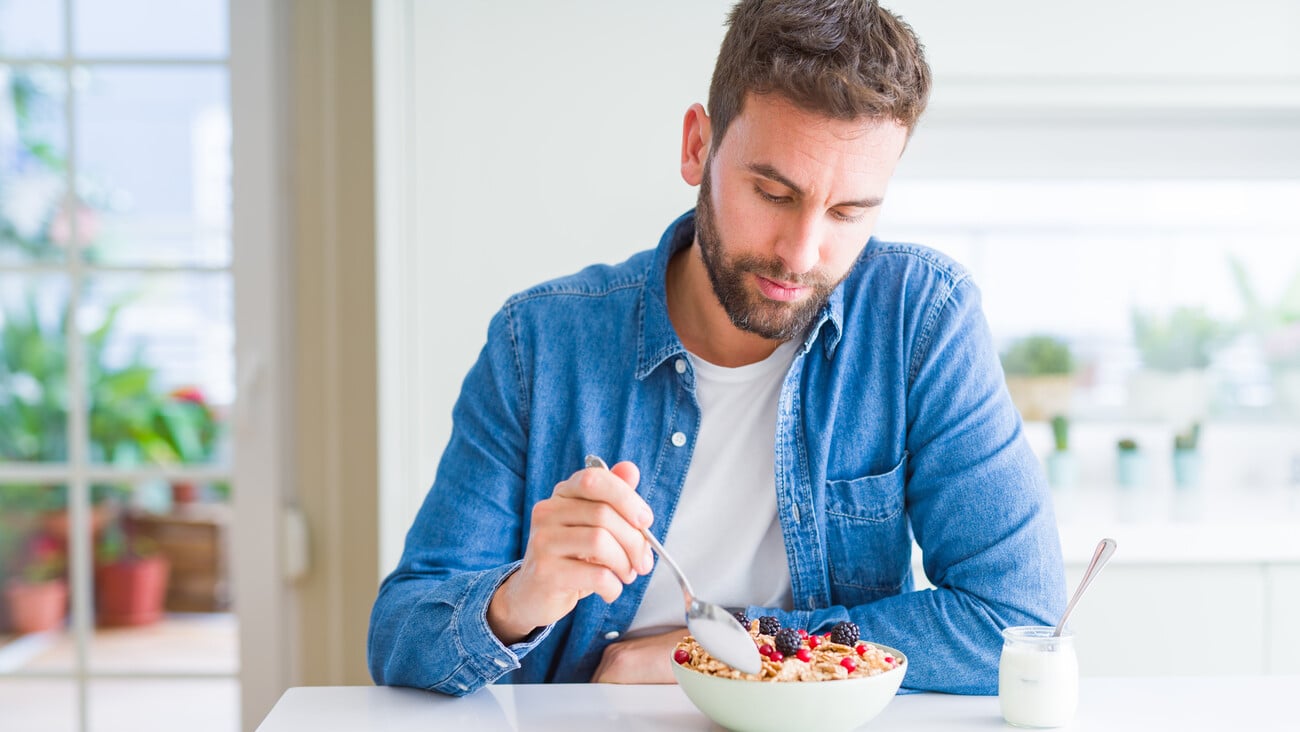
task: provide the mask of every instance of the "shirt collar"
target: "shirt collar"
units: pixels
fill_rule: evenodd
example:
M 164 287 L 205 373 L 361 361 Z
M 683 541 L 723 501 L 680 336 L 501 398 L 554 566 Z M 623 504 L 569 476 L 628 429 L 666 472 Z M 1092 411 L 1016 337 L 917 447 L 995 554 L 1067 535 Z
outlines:
M 671 223 L 662 236 L 652 259 L 650 271 L 644 285 L 640 302 L 640 331 L 636 378 L 644 379 L 666 360 L 686 353 L 669 318 L 666 295 L 666 275 L 668 263 L 676 252 L 693 244 L 695 235 L 695 212 L 691 209 Z M 844 295 L 842 285 L 834 290 L 803 342 L 798 355 L 804 355 L 811 349 L 825 326 L 827 330 L 824 345 L 826 358 L 832 358 L 841 337 Z

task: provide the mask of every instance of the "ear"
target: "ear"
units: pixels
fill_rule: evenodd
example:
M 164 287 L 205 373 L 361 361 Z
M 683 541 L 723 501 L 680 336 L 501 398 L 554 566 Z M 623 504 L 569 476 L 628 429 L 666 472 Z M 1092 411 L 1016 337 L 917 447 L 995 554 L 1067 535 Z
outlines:
M 681 173 L 684 180 L 691 186 L 698 186 L 702 181 L 705 164 L 709 154 L 711 139 L 711 121 L 702 104 L 695 103 L 686 112 L 683 124 L 683 133 L 681 157 Z

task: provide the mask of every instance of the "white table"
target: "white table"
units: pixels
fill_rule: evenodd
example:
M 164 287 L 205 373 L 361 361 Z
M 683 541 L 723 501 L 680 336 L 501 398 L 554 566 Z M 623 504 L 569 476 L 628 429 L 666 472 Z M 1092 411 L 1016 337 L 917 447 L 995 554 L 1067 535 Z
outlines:
M 522 731 L 563 731 L 720 730 L 690 704 L 678 686 L 621 686 L 598 684 L 491 686 L 460 700 L 414 689 L 363 687 L 301 687 L 288 690 L 259 727 L 257 732 L 316 732 L 370 730 L 389 732 L 434 732 L 442 730 L 473 732 Z M 1239 676 L 1235 677 L 1083 678 L 1079 714 L 1068 730 L 1092 730 L 1109 732 L 1215 730 L 1297 732 L 1300 728 L 1300 676 Z M 997 697 L 974 697 L 933 694 L 899 695 L 880 715 L 862 728 L 871 732 L 1012 729 L 1001 721 Z

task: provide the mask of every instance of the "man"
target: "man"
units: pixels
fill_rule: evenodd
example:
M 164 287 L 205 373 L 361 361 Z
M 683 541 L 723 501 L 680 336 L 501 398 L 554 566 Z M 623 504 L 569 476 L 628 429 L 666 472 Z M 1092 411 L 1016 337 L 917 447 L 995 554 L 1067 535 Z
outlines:
M 1001 627 L 1054 622 L 1064 605 L 1063 571 L 1055 525 L 1039 468 L 1005 388 L 975 286 L 962 268 L 933 250 L 870 239 L 889 181 L 929 93 L 930 73 L 911 28 L 865 0 L 743 1 L 733 10 L 710 88 L 709 110 L 694 104 L 684 117 L 681 171 L 687 183 L 700 186 L 697 208 L 671 224 L 657 247 L 616 266 L 596 266 L 516 295 L 496 315 L 455 408 L 453 434 L 398 566 L 381 588 L 372 616 L 369 655 L 375 682 L 464 694 L 491 682 L 671 682 L 671 647 L 685 635 L 681 596 L 668 571 L 659 571 L 639 528 L 648 526 L 673 553 L 703 598 L 817 633 L 851 619 L 865 638 L 901 649 L 911 659 L 905 686 L 960 693 L 995 693 Z M 913 592 L 910 558 L 914 536 L 935 590 Z M 580 469 L 589 452 L 615 463 L 612 469 Z

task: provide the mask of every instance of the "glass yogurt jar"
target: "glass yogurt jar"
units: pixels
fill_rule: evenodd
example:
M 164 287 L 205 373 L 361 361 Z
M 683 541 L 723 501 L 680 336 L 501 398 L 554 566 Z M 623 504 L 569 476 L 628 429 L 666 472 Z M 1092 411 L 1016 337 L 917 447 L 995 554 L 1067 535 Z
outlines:
M 1013 726 L 1036 728 L 1060 727 L 1070 722 L 1076 711 L 1078 703 L 1078 665 L 1073 632 L 1066 629 L 1060 637 L 1053 637 L 1054 628 L 1042 626 L 1019 626 L 1006 628 L 1002 634 L 1004 639 L 999 668 L 999 700 L 1004 720 Z

